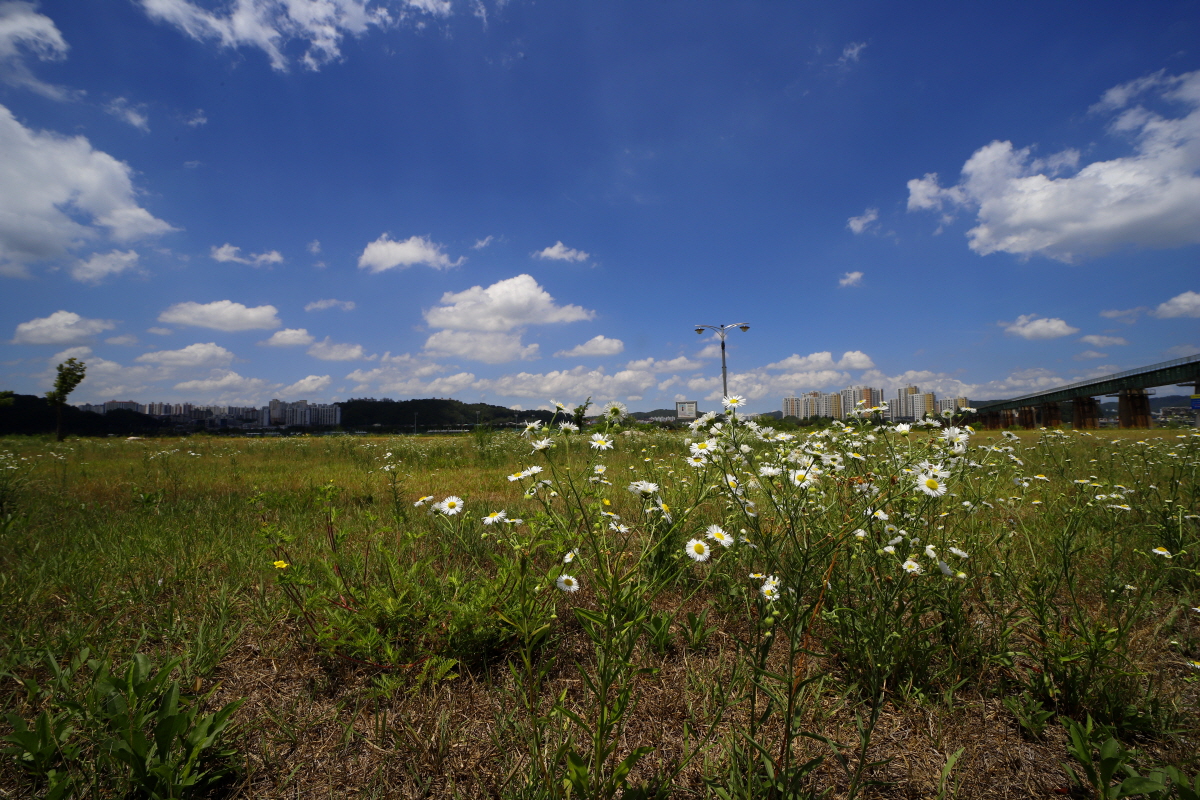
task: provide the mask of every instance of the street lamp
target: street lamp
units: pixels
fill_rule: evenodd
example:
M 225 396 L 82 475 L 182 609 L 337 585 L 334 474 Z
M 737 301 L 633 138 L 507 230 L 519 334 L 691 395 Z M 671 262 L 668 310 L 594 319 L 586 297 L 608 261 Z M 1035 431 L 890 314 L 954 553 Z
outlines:
M 699 325 L 695 326 L 695 332 L 702 335 L 705 330 L 711 330 L 719 337 L 721 345 L 722 374 L 723 390 L 723 397 L 728 397 L 726 359 L 725 352 L 726 348 L 725 343 L 725 339 L 728 331 L 737 328 L 744 332 L 749 330 L 749 323 L 734 323 L 730 324 L 715 326 L 709 325 Z

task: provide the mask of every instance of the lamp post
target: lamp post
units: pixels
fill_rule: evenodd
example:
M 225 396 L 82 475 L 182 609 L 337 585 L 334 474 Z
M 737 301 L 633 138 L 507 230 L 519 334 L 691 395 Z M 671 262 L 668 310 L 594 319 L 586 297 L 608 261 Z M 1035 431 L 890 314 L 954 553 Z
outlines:
M 735 323 L 716 326 L 708 325 L 695 325 L 695 332 L 702 335 L 705 330 L 711 330 L 719 337 L 721 345 L 722 378 L 723 388 L 723 397 L 728 397 L 726 358 L 725 353 L 726 349 L 725 340 L 727 332 L 735 328 L 739 329 L 744 332 L 749 330 L 749 323 Z

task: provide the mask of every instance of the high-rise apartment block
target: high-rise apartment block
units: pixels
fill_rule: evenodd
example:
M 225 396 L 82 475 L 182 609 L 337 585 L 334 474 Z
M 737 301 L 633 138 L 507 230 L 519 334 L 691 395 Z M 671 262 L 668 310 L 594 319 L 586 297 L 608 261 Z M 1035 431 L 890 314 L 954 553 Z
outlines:
M 856 409 L 877 408 L 885 405 L 883 389 L 864 386 L 847 388 L 837 393 L 808 392 L 798 396 L 788 396 L 783 399 L 783 416 L 794 416 L 801 419 L 817 417 L 840 419 L 848 417 Z M 961 397 L 938 400 L 934 392 L 923 392 L 917 386 L 908 386 L 898 390 L 896 396 L 886 402 L 887 407 L 886 416 L 891 421 L 924 419 L 926 415 L 935 415 L 947 409 L 955 410 L 969 406 L 967 398 Z

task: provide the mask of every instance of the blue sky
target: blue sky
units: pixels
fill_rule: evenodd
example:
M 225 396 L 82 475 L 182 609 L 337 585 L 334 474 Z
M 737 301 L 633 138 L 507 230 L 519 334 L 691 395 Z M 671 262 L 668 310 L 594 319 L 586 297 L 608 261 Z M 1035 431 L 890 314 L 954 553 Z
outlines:
M 751 323 L 729 336 L 730 389 L 769 411 L 788 393 L 865 384 L 990 399 L 1200 351 L 1200 3 L 586 3 L 477 0 L 0 0 L 0 387 L 43 393 L 63 357 L 82 357 L 90 372 L 72 399 L 260 404 L 274 397 L 328 402 L 351 397 L 448 397 L 530 408 L 593 397 L 647 410 L 691 398 L 712 409 L 720 395 L 720 362 L 711 339 L 694 334 L 694 324 Z

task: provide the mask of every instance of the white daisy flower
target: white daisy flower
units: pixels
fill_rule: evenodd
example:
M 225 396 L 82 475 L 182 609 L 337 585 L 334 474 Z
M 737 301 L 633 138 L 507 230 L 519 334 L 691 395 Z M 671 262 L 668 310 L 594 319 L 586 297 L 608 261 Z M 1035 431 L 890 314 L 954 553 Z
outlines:
M 420 507 L 425 505 L 429 501 L 433 499 L 433 496 L 423 496 L 412 504 L 416 507 Z
M 452 516 L 460 513 L 463 509 L 463 503 L 462 499 L 456 496 L 450 496 L 434 506 L 436 510 L 448 516 Z
M 598 464 L 593 466 L 593 471 L 595 475 L 603 475 L 607 469 L 606 465 Z
M 643 480 L 633 482 L 627 487 L 628 491 L 636 495 L 645 496 L 651 495 L 659 491 L 659 487 L 657 484 Z
M 500 511 L 493 511 L 483 517 L 482 522 L 486 525 L 490 525 L 504 521 L 507 517 L 506 511 L 502 510 Z
M 1165 548 L 1160 546 L 1160 547 L 1153 548 L 1152 552 L 1157 555 L 1161 556 L 1167 559 L 1171 559 L 1173 556 L 1171 552 Z
M 934 497 L 939 497 L 945 494 L 947 490 L 947 486 L 932 474 L 926 473 L 919 476 L 916 486 L 916 488 L 928 495 Z
M 563 556 L 563 563 L 566 564 L 571 563 L 577 556 L 577 550 L 572 550 Z
M 539 451 L 548 449 L 553 446 L 554 442 L 551 438 L 541 438 L 543 439 L 536 440 L 532 442 L 533 451 Z
M 771 602 L 775 601 L 779 596 L 779 589 L 774 583 L 765 583 L 760 589 L 761 594 L 767 601 Z
M 702 539 L 690 539 L 685 546 L 685 551 L 689 557 L 698 562 L 706 561 L 710 557 L 711 549 Z
M 744 406 L 746 402 L 745 397 L 738 395 L 723 397 L 723 404 L 727 409 L 735 410 Z
M 919 563 L 910 558 L 902 564 L 903 569 L 910 575 L 918 575 L 922 573 L 922 569 Z
M 970 556 L 966 552 L 956 547 L 950 547 L 949 551 L 956 556 L 962 559 L 966 559 Z
M 878 520 L 882 521 L 886 521 L 889 519 L 888 515 L 884 511 L 880 509 L 869 513 L 868 515 L 873 517 Z
M 602 450 L 608 450 L 613 448 L 613 441 L 611 437 L 597 432 L 590 437 L 590 446 L 595 449 Z
M 580 582 L 574 577 L 566 574 L 562 574 L 558 578 L 556 582 L 557 587 L 564 592 L 572 593 L 580 590 Z

